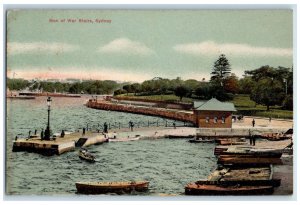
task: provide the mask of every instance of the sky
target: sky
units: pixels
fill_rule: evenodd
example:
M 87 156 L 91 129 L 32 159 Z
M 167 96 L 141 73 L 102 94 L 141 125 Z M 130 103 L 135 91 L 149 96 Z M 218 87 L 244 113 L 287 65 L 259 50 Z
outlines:
M 140 82 L 157 77 L 191 79 L 201 80 L 210 78 L 210 74 L 214 63 L 220 54 L 224 53 L 231 64 L 232 72 L 241 78 L 245 70 L 257 69 L 263 65 L 293 67 L 293 31 L 292 10 L 134 10 L 12 10 L 7 13 L 7 77 L 31 79 L 35 78 L 46 79 L 64 79 L 68 78 L 110 80 Z

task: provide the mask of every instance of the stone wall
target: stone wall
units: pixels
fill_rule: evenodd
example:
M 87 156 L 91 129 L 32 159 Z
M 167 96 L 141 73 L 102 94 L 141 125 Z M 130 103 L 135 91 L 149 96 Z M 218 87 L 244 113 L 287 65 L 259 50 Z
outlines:
M 193 113 L 182 112 L 177 110 L 168 110 L 159 108 L 147 107 L 143 107 L 127 105 L 119 104 L 115 104 L 103 101 L 97 101 L 99 102 L 91 101 L 91 100 L 87 102 L 86 106 L 91 108 L 105 110 L 109 110 L 116 111 L 133 113 L 140 114 L 156 116 L 163 117 L 176 120 L 189 122 L 194 123 L 194 117 Z

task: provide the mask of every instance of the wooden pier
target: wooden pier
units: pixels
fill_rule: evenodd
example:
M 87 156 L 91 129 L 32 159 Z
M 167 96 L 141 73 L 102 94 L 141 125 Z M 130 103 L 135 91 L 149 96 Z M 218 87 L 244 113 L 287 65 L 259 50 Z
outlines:
M 13 143 L 13 152 L 23 151 L 32 152 L 38 153 L 44 155 L 59 155 L 69 151 L 74 150 L 76 146 L 79 147 L 84 147 L 88 146 L 102 143 L 107 142 L 107 140 L 102 133 L 86 132 L 84 135 L 80 132 L 74 132 L 76 133 L 67 134 L 63 137 L 56 137 L 55 139 L 47 140 L 43 140 L 38 136 L 33 136 L 27 139 L 23 138 L 16 139 Z

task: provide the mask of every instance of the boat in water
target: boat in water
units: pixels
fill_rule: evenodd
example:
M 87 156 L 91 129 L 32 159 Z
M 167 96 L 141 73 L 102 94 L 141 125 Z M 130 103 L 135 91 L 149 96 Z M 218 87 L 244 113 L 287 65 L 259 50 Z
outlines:
M 133 181 L 129 182 L 77 182 L 75 183 L 77 191 L 77 193 L 82 194 L 105 194 L 109 193 L 126 194 L 130 193 L 134 191 L 141 192 L 147 191 L 148 190 L 149 182 L 147 181 Z
M 140 139 L 140 137 L 135 137 L 133 138 L 110 138 L 109 137 L 108 142 L 125 142 L 132 141 L 136 141 Z
M 185 194 L 188 195 L 223 195 L 221 196 L 228 195 L 271 195 L 274 191 L 274 187 L 272 186 L 241 186 L 237 185 L 233 186 L 211 185 L 201 184 L 191 183 L 185 187 Z
M 281 179 L 273 178 L 273 165 L 263 167 L 227 167 L 221 166 L 211 173 L 206 180 L 201 180 L 187 184 L 185 188 L 185 194 L 190 195 L 258 195 L 273 194 L 274 187 L 278 187 L 281 183 Z
M 212 143 L 216 141 L 214 139 L 210 139 L 200 138 L 196 137 L 198 138 L 195 138 L 188 140 L 188 142 L 193 143 Z
M 79 158 L 85 160 L 89 162 L 95 162 L 95 157 L 85 149 L 82 148 L 80 149 L 78 155 L 79 153 Z

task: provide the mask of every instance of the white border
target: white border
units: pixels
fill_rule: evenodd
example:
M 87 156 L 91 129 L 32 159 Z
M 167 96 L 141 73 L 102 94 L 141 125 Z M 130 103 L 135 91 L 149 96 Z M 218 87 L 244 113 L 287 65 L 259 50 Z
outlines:
M 108 0 L 101 1 L 101 3 L 105 3 L 110 5 L 101 5 L 95 0 L 81 0 L 77 1 L 65 0 L 44 0 L 43 2 L 36 0 L 29 0 L 25 2 L 21 0 L 3 0 L 1 9 L 2 13 L 0 21 L 2 22 L 2 29 L 1 36 L 3 40 L 1 43 L 2 47 L 1 54 L 1 66 L 2 70 L 1 81 L 1 86 L 2 92 L 6 90 L 5 86 L 3 83 L 5 79 L 4 60 L 4 35 L 5 29 L 4 18 L 5 14 L 3 9 L 3 5 L 6 8 L 43 8 L 86 9 L 142 9 L 215 9 L 265 9 L 294 8 L 294 80 L 294 103 L 295 107 L 294 112 L 294 118 L 295 138 L 297 137 L 298 131 L 297 127 L 298 121 L 299 111 L 297 107 L 298 99 L 297 91 L 299 87 L 299 83 L 296 83 L 299 78 L 299 73 L 297 70 L 297 61 L 299 58 L 297 51 L 299 47 L 299 43 L 297 40 L 297 35 L 299 32 L 296 22 L 300 22 L 298 13 L 299 9 L 298 0 L 275 0 L 271 1 L 261 0 L 251 0 L 242 1 L 233 0 L 229 1 L 215 0 L 204 0 L 199 4 L 195 5 L 196 1 L 186 0 L 182 2 L 175 0 L 172 1 L 173 5 L 169 4 L 164 0 L 156 0 L 152 1 L 146 0 L 142 2 L 138 1 L 128 1 L 124 5 L 124 1 Z M 222 205 L 231 204 L 229 205 L 244 203 L 242 204 L 265 203 L 270 200 L 273 205 L 280 204 L 284 201 L 289 204 L 296 204 L 300 200 L 295 198 L 298 192 L 299 176 L 297 172 L 299 164 L 297 162 L 297 166 L 294 166 L 294 198 L 290 199 L 298 201 L 291 201 L 287 199 L 283 199 L 279 196 L 267 197 L 267 201 L 259 197 L 245 197 L 241 198 L 242 202 L 237 201 L 237 197 L 222 197 L 218 198 L 206 197 L 166 197 L 149 197 L 145 198 L 135 197 L 126 197 L 112 199 L 115 200 L 128 201 L 126 202 L 119 202 L 123 204 L 139 204 L 142 202 L 137 200 L 148 200 L 143 202 L 145 204 L 161 203 L 165 204 L 168 200 L 168 203 L 181 204 L 186 203 L 193 204 L 200 203 L 211 204 L 222 203 Z M 35 201 L 27 201 L 32 197 L 7 197 L 3 198 L 4 188 L 4 168 L 3 166 L 0 191 L 4 204 L 18 203 L 19 204 L 22 200 L 22 204 L 40 204 L 57 203 L 59 199 L 62 203 L 71 203 L 75 205 L 84 203 L 93 204 L 100 204 L 96 201 L 90 201 L 88 202 L 80 200 L 95 200 L 93 198 L 70 197 L 66 198 L 56 197 L 55 198 L 49 197 L 39 197 L 38 199 L 34 198 Z M 1 122 L 2 137 L 5 137 L 5 129 L 4 124 L 5 116 L 3 116 L 4 112 L 4 103 L 5 97 L 3 92 L 3 99 L 0 104 L 2 117 Z M 107 201 L 111 199 L 102 199 L 97 197 L 96 200 L 104 200 L 106 204 L 115 204 L 120 203 L 117 201 Z M 298 161 L 297 153 L 297 149 L 294 149 L 294 162 Z M 2 166 L 4 164 L 4 155 L 2 154 L 0 158 Z M 4 147 L 2 145 L 0 153 L 5 153 Z M 298 139 L 295 144 L 299 147 Z M 202 201 L 203 200 L 217 200 L 215 201 Z M 129 203 L 130 199 L 135 201 Z M 136 5 L 128 5 L 128 3 L 134 4 Z M 148 5 L 152 3 L 157 5 Z M 71 202 L 67 200 L 74 200 Z M 197 201 L 201 199 L 201 202 Z

